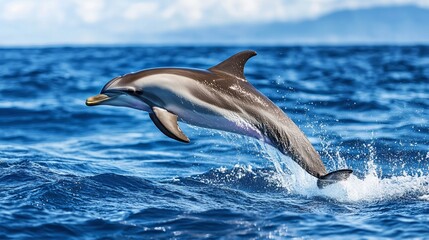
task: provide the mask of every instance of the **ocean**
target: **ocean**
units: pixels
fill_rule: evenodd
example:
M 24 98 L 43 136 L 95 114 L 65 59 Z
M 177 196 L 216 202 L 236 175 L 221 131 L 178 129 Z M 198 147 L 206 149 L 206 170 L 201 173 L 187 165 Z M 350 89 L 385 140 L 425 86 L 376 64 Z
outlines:
M 106 46 L 102 47 L 68 47 L 2 48 L 0 54 L 0 239 L 311 239 L 429 239 L 429 46 L 415 46 L 233 47 L 182 47 Z M 208 68 L 244 49 L 254 49 L 259 54 L 248 61 L 244 74 L 252 84 L 275 103 L 303 130 L 320 154 L 328 171 L 350 167 L 355 173 L 349 180 L 318 190 L 316 180 L 277 150 L 254 139 L 229 133 L 179 124 L 191 141 L 188 145 L 165 137 L 152 123 L 147 113 L 131 109 L 105 106 L 85 107 L 85 99 L 99 93 L 106 82 L 117 76 L 147 68 L 171 66 L 197 68 Z

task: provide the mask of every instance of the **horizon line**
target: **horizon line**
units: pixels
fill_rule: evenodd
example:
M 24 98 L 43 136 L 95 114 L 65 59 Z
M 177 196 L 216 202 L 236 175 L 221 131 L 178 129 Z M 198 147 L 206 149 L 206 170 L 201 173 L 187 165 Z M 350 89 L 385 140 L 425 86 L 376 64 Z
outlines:
M 429 41 L 420 42 L 415 42 L 346 42 L 342 43 L 338 42 L 334 43 L 323 42 L 319 43 L 200 43 L 202 44 L 194 43 L 71 43 L 37 44 L 24 44 L 10 45 L 6 44 L 4 45 L 0 44 L 0 49 L 11 49 L 18 48 L 22 49 L 29 48 L 98 48 L 104 48 L 116 47 L 120 48 L 135 47 L 247 47 L 317 47 L 345 47 L 390 46 L 429 46 Z

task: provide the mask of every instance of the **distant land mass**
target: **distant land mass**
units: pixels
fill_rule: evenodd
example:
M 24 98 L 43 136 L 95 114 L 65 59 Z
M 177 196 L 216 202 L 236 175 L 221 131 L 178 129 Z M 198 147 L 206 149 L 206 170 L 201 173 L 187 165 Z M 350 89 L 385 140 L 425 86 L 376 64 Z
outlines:
M 315 19 L 292 22 L 275 22 L 252 24 L 240 24 L 204 27 L 181 30 L 174 32 L 164 33 L 156 37 L 158 43 L 191 44 L 301 44 L 429 44 L 429 9 L 406 5 L 401 6 L 377 7 L 373 8 L 353 10 L 344 10 L 331 13 Z

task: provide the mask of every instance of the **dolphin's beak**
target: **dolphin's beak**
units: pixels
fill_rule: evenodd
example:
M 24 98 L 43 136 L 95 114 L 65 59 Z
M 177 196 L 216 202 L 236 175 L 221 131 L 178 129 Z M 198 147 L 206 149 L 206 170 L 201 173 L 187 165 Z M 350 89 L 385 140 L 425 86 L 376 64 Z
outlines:
M 94 106 L 102 104 L 102 103 L 112 99 L 116 97 L 115 95 L 111 96 L 109 96 L 105 94 L 98 94 L 98 95 L 91 97 L 89 97 L 86 101 L 86 105 L 89 106 Z

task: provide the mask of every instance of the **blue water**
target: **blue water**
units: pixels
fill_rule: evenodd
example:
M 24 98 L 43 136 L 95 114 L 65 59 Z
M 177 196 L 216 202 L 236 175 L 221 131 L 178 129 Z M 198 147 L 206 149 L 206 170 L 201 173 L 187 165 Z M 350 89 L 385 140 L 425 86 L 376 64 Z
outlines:
M 308 239 L 428 238 L 429 231 L 429 47 L 418 46 L 380 47 L 255 47 L 258 55 L 248 62 L 245 71 L 248 80 L 284 110 L 307 135 L 321 155 L 329 171 L 347 167 L 355 170 L 356 175 L 345 181 L 320 190 L 316 187 L 316 180 L 275 149 L 252 139 L 228 133 L 189 126 L 181 123 L 181 128 L 191 140 L 191 144 L 183 144 L 166 137 L 155 127 L 146 113 L 131 109 L 103 106 L 86 108 L 84 99 L 98 93 L 107 81 L 118 75 L 151 67 L 172 66 L 207 68 L 246 48 L 234 47 L 118 47 L 0 49 L 0 239 L 63 239 L 74 238 L 98 239 L 103 238 L 124 239 L 169 238 L 186 239 L 205 238 L 218 239 L 245 238 L 280 239 L 296 237 Z

